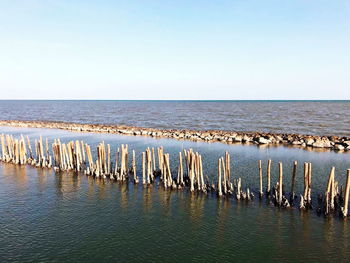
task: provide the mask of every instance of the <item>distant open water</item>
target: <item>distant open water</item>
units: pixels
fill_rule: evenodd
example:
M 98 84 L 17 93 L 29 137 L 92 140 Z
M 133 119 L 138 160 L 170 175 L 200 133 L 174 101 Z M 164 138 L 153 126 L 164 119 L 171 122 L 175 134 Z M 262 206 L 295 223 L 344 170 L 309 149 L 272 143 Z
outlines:
M 350 136 L 350 101 L 0 101 L 0 119 L 7 120 L 31 120 L 58 121 L 84 123 L 115 124 L 133 126 L 169 129 L 184 129 L 207 130 L 254 131 L 280 133 L 294 133 L 320 135 L 329 135 Z

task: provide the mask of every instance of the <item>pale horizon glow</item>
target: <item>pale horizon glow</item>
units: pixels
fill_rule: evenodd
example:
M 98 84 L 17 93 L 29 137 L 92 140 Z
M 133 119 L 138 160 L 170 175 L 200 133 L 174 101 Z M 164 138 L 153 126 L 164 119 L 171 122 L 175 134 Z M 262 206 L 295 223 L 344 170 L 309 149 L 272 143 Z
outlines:
M 266 0 L 210 1 L 177 0 L 122 1 L 16 0 L 6 1 L 0 0 L 0 99 L 99 99 L 202 100 L 299 100 L 345 100 L 350 98 L 350 1 L 301 0 L 279 1 Z

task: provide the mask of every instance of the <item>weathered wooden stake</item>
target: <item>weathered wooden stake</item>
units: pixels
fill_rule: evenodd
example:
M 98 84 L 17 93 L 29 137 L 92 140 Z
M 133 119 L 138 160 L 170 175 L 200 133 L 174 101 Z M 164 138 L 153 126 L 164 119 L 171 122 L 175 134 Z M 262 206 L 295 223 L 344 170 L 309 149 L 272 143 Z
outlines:
M 279 199 L 278 201 L 279 205 L 282 205 L 283 187 L 282 189 L 283 183 L 283 171 L 282 162 L 279 162 L 279 197 L 278 195 Z
M 308 174 L 309 170 L 308 165 L 309 167 L 309 163 L 305 162 L 304 163 L 304 193 L 303 195 L 304 201 L 307 201 L 308 189 L 309 182 L 308 184 L 309 177 Z
M 268 160 L 267 169 L 267 193 L 270 194 L 271 190 L 271 159 Z
M 307 198 L 307 202 L 310 207 L 311 203 L 311 188 L 312 172 L 312 163 L 310 163 L 312 162 L 308 163 L 308 187 Z
M 345 191 L 344 202 L 344 206 L 342 208 L 342 213 L 344 217 L 347 217 L 348 213 L 349 200 L 350 184 L 350 169 L 348 169 L 347 172 L 347 178 Z
M 146 184 L 146 179 L 145 172 L 146 174 L 145 169 L 146 169 L 145 166 L 145 152 L 142 152 L 142 183 L 145 184 Z
M 292 178 L 291 193 L 291 200 L 294 200 L 295 198 L 295 183 L 296 179 L 297 165 L 297 161 L 294 161 L 293 166 Z
M 326 215 L 330 213 L 330 211 L 334 209 L 334 200 L 333 196 L 334 192 L 334 181 L 335 167 L 332 167 L 330 172 L 328 182 L 326 191 L 325 195 L 326 201 L 326 209 L 325 213 Z
M 259 196 L 260 194 L 260 198 L 262 198 L 263 194 L 263 189 L 262 176 L 262 172 L 263 174 L 262 169 L 262 163 L 260 159 L 258 163 L 259 173 L 260 189 Z
M 218 161 L 218 195 L 221 196 L 222 196 L 222 190 L 221 175 L 221 157 Z

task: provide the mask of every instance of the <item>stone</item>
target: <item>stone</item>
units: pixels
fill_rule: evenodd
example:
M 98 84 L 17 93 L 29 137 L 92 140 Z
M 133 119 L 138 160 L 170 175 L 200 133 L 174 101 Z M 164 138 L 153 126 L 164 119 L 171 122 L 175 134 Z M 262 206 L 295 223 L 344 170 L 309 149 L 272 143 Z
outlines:
M 344 141 L 343 144 L 345 147 L 349 147 L 350 145 L 350 141 Z
M 271 141 L 263 137 L 259 137 L 258 139 L 258 143 L 261 144 L 269 144 L 270 142 Z
M 242 136 L 241 135 L 237 135 L 234 139 L 235 142 L 241 142 L 242 140 Z
M 276 136 L 275 137 L 276 143 L 284 142 L 283 141 L 283 137 L 278 135 Z
M 319 139 L 315 141 L 312 145 L 313 147 L 318 148 L 330 148 L 331 146 L 331 144 L 329 140 L 327 139 Z
M 343 145 L 339 144 L 335 144 L 334 147 L 335 150 L 344 150 L 345 148 Z
M 275 144 L 280 142 L 274 137 L 276 136 L 270 135 L 269 135 L 267 139 L 272 143 L 274 143 Z
M 313 146 L 313 144 L 315 141 L 313 138 L 309 137 L 307 138 L 305 138 L 305 142 L 307 146 Z
M 245 134 L 242 139 L 242 141 L 247 142 L 251 142 L 252 140 L 249 136 Z

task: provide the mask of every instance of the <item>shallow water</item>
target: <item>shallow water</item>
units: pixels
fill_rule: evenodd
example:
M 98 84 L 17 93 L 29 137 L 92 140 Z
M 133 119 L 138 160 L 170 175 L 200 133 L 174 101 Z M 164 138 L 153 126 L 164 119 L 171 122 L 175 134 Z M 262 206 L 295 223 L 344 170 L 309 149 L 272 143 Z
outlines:
M 350 255 L 350 221 L 332 217 L 327 218 L 317 216 L 315 211 L 301 212 L 297 209 L 281 209 L 271 206 L 256 198 L 250 203 L 238 202 L 232 198 L 217 199 L 215 195 L 192 194 L 187 191 L 164 191 L 162 187 L 155 186 L 147 188 L 140 185 L 114 183 L 107 180 L 96 180 L 90 177 L 68 173 L 56 174 L 50 170 L 6 164 L 0 164 L 0 262 L 10 261 L 73 262 L 80 260 L 89 262 L 104 261 L 160 262 L 191 261 L 202 262 L 215 261 L 258 262 L 256 261 L 293 262 L 346 261 Z M 330 167 L 336 165 L 336 179 L 342 185 L 345 181 L 346 169 L 350 168 L 349 154 L 330 152 L 314 152 L 296 148 L 276 147 L 258 147 L 254 145 L 228 145 L 217 143 L 203 143 L 106 134 L 75 133 L 66 131 L 54 130 L 0 128 L 0 133 L 27 134 L 34 139 L 41 134 L 49 139 L 58 138 L 65 142 L 72 139 L 82 139 L 94 147 L 102 140 L 111 144 L 113 150 L 122 143 L 128 143 L 130 149 L 136 149 L 138 164 L 137 169 L 140 177 L 140 154 L 147 146 L 156 147 L 162 145 L 171 156 L 172 173 L 175 174 L 177 152 L 184 148 L 192 148 L 203 154 L 204 173 L 213 179 L 216 175 L 217 158 L 227 150 L 231 153 L 234 178 L 241 177 L 244 188 L 249 186 L 257 197 L 258 177 L 257 161 L 262 158 L 265 172 L 266 159 L 273 159 L 272 180 L 273 184 L 277 179 L 277 161 L 283 161 L 285 185 L 290 188 L 291 166 L 294 159 L 299 162 L 297 181 L 297 188 L 300 193 L 302 186 L 302 162 L 307 161 L 313 162 L 313 201 L 317 200 L 315 194 L 324 192 Z
M 280 133 L 296 133 L 305 134 L 350 136 L 350 101 L 0 101 L 1 120 L 35 120 L 60 121 L 84 123 L 120 124 L 134 126 L 169 129 L 171 128 L 205 130 L 209 129 L 239 131 L 258 131 Z

